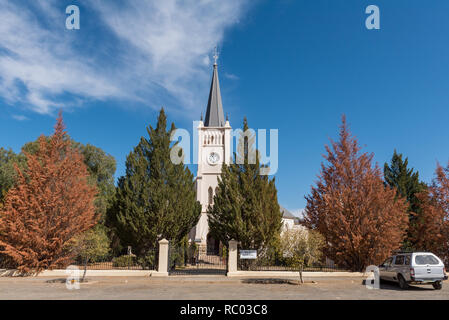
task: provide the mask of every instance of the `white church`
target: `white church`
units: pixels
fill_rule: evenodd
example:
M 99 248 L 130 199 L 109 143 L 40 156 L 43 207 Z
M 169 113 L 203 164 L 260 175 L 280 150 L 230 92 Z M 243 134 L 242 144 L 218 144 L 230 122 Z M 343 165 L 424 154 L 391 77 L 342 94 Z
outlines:
M 231 143 L 231 127 L 229 121 L 224 116 L 217 67 L 217 55 L 214 55 L 215 61 L 213 67 L 213 72 L 211 86 L 204 122 L 202 118 L 197 128 L 198 132 L 198 167 L 196 179 L 197 199 L 202 204 L 202 212 L 198 224 L 190 232 L 189 239 L 199 245 L 200 252 L 206 252 L 212 254 L 218 254 L 220 249 L 220 244 L 218 240 L 212 238 L 209 234 L 209 229 L 207 211 L 208 206 L 213 204 L 213 198 L 218 186 L 218 178 L 221 173 L 221 167 L 223 163 L 229 164 L 232 156 Z M 290 228 L 297 225 L 296 218 L 289 212 L 281 206 L 281 210 L 283 215 L 284 228 Z

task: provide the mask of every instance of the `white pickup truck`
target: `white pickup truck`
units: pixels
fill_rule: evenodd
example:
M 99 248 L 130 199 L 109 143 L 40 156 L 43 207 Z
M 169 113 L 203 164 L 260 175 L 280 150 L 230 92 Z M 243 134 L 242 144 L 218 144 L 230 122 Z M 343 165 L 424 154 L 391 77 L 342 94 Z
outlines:
M 432 284 L 434 288 L 438 290 L 442 289 L 443 280 L 447 280 L 446 270 L 442 260 L 432 253 L 428 252 L 410 252 L 406 253 L 399 253 L 385 260 L 379 267 L 379 274 L 380 280 L 398 282 L 401 289 L 406 289 L 411 284 Z

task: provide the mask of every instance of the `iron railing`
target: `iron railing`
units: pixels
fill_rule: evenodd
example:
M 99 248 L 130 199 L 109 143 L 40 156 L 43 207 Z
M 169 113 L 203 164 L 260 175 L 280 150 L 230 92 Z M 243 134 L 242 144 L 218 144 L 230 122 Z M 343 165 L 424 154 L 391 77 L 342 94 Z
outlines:
M 184 274 L 225 274 L 227 269 L 227 254 L 219 254 L 215 251 L 207 251 L 199 252 L 201 251 L 174 245 L 169 247 L 169 261 L 168 270 L 170 274 L 175 274 L 179 275 Z
M 87 270 L 157 270 L 158 260 L 158 249 L 150 249 L 144 257 L 138 257 L 132 254 L 128 254 L 116 256 L 108 256 L 101 259 L 89 260 L 87 264 Z M 80 258 L 76 258 L 72 264 L 77 266 L 81 269 L 84 269 L 86 263 Z
M 298 266 L 291 264 L 288 258 L 281 257 L 277 257 L 274 255 L 265 254 L 261 254 L 255 259 L 240 259 L 240 251 L 238 254 L 237 266 L 239 271 L 293 271 L 298 272 L 299 270 Z M 302 271 L 307 272 L 337 272 L 350 271 L 347 269 L 338 267 L 334 264 L 327 263 L 306 263 L 303 267 Z

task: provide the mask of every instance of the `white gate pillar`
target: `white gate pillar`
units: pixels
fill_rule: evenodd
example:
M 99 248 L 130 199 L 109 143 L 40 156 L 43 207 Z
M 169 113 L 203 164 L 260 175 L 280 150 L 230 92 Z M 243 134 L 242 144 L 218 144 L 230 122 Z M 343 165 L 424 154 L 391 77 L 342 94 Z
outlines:
M 238 246 L 238 242 L 234 240 L 230 240 L 229 243 L 229 247 L 228 266 L 228 271 L 227 276 L 229 276 L 237 272 L 237 259 L 238 249 L 237 251 Z
M 169 248 L 169 241 L 165 238 L 159 241 L 159 255 L 158 268 L 157 272 L 152 274 L 152 276 L 160 276 L 165 277 L 163 276 L 168 276 L 168 268 Z

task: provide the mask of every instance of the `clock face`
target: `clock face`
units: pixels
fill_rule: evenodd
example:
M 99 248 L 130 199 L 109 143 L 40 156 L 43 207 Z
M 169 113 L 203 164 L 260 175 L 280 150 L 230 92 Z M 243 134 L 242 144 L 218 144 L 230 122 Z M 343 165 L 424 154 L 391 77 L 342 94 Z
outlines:
M 220 158 L 219 154 L 215 152 L 211 152 L 208 157 L 208 162 L 212 165 L 214 165 L 218 163 L 220 159 Z

